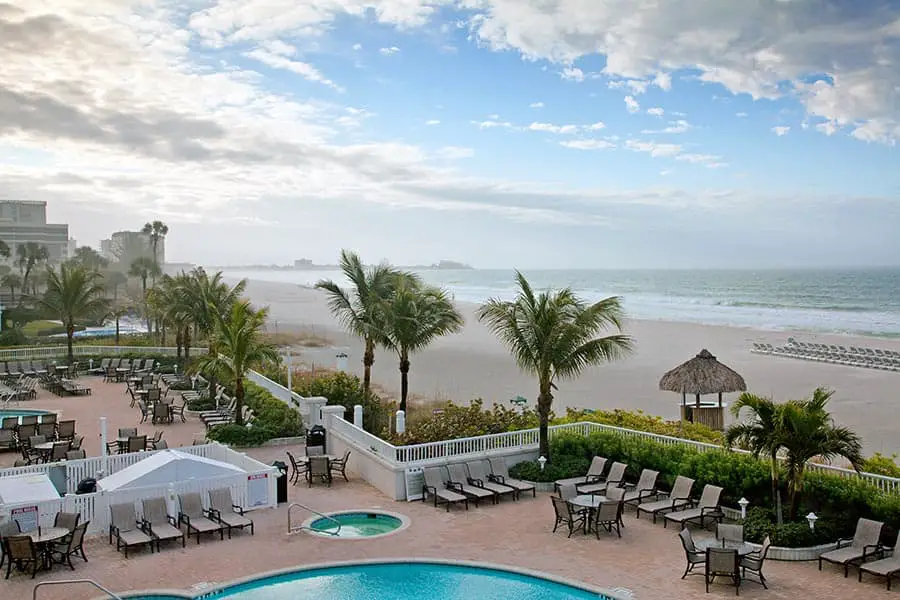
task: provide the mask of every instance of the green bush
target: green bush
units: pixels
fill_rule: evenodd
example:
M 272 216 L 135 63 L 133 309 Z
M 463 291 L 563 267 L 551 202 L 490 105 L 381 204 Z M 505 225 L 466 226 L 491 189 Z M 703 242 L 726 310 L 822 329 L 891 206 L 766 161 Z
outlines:
M 797 548 L 814 546 L 833 542 L 840 536 L 836 535 L 834 524 L 826 518 L 821 518 L 816 522 L 815 529 L 811 530 L 806 520 L 791 522 L 787 522 L 777 525 L 774 511 L 766 508 L 756 507 L 748 510 L 746 519 L 743 520 L 744 536 L 747 541 L 761 544 L 766 536 L 770 536 L 772 545 L 776 546 Z
M 508 432 L 537 427 L 539 422 L 534 411 L 522 411 L 494 404 L 486 410 L 481 399 L 474 399 L 467 407 L 449 403 L 443 407 L 442 411 L 408 424 L 407 430 L 403 434 L 383 435 L 387 440 L 396 445 L 409 445 Z
M 187 409 L 193 411 L 203 411 L 214 410 L 216 407 L 216 402 L 214 398 L 210 398 L 206 396 L 202 396 L 191 400 L 187 403 Z
M 344 418 L 352 423 L 354 406 L 360 404 L 363 408 L 363 429 L 377 435 L 390 421 L 393 405 L 384 402 L 373 393 L 364 394 L 360 377 L 339 371 L 321 371 L 300 375 L 292 380 L 293 391 L 305 397 L 318 396 L 327 398 L 329 405 L 341 405 L 345 408 Z M 283 378 L 279 383 L 286 385 L 286 372 L 281 368 L 276 376 Z
M 238 446 L 257 446 L 271 439 L 283 437 L 295 437 L 303 435 L 304 431 L 301 417 L 298 411 L 290 407 L 263 388 L 245 380 L 244 385 L 244 404 L 253 411 L 253 421 L 248 427 L 242 427 L 232 424 L 215 426 L 208 432 L 207 438 Z
M 249 427 L 232 424 L 214 426 L 207 434 L 208 438 L 221 443 L 239 447 L 247 447 L 258 446 L 269 440 L 279 436 L 275 435 L 273 431 L 267 427 L 255 424 Z
M 640 410 L 632 411 L 616 409 L 610 411 L 598 410 L 578 410 L 567 408 L 565 417 L 554 420 L 553 424 L 584 422 L 592 422 L 662 435 L 715 444 L 721 444 L 723 440 L 723 433 L 712 429 L 704 425 L 686 422 L 682 425 L 679 421 L 666 421 L 661 417 L 647 414 Z
M 900 478 L 900 465 L 896 464 L 897 454 L 893 454 L 889 457 L 876 452 L 874 455 L 866 459 L 863 464 L 862 471 L 875 474 L 883 475 L 896 478 Z
M 0 347 L 5 347 L 18 346 L 27 344 L 27 337 L 24 333 L 21 328 L 11 328 L 5 329 L 0 333 Z

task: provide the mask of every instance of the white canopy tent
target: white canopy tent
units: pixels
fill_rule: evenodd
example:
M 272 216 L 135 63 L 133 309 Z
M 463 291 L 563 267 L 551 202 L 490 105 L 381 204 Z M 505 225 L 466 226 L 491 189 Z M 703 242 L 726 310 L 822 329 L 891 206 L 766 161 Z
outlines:
M 0 506 L 6 506 L 28 504 L 33 504 L 60 499 L 60 495 L 47 474 L 43 473 L 31 473 L 22 475 L 4 477 L 0 477 Z
M 171 483 L 194 480 L 213 479 L 233 475 L 246 474 L 246 471 L 232 464 L 195 455 L 176 450 L 165 450 L 156 453 L 97 482 L 98 490 L 108 491 L 123 490 L 166 485 Z

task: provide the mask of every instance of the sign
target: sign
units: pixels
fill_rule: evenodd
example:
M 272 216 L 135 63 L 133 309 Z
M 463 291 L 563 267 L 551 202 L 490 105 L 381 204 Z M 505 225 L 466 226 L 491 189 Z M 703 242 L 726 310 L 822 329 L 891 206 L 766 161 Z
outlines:
M 422 500 L 424 496 L 423 494 L 424 478 L 424 469 L 419 467 L 406 468 L 405 475 L 406 499 L 409 501 Z
M 247 507 L 254 508 L 252 507 L 267 506 L 269 503 L 269 498 L 268 473 L 248 474 L 247 499 Z
M 39 510 L 38 506 L 29 506 L 23 507 L 13 508 L 10 513 L 11 520 L 15 520 L 18 524 L 21 532 L 28 532 L 37 530 L 39 525 Z

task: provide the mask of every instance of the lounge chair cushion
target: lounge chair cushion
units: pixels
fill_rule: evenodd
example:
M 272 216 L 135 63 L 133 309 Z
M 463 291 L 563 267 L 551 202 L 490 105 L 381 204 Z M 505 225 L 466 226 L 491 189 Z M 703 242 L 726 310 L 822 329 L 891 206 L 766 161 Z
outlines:
M 887 576 L 900 571 L 900 556 L 894 556 L 878 560 L 864 563 L 860 568 L 864 571 L 883 576 Z
M 651 513 L 669 509 L 675 509 L 687 506 L 689 502 L 687 499 L 672 500 L 672 498 L 650 502 L 641 503 L 638 507 L 641 511 Z
M 863 548 L 858 548 L 849 546 L 823 553 L 820 558 L 827 561 L 839 564 L 842 564 L 862 558 L 864 554 Z
M 467 500 L 466 496 L 456 492 L 443 488 L 436 488 L 436 496 L 444 501 L 451 502 L 461 502 Z
M 151 528 L 152 533 L 157 539 L 166 540 L 180 538 L 184 535 L 182 531 L 168 523 L 152 523 Z
M 190 528 L 196 531 L 202 532 L 218 531 L 222 526 L 204 517 L 190 517 Z
M 681 523 L 690 520 L 700 519 L 702 515 L 702 510 L 699 508 L 691 508 L 666 514 L 665 519 L 672 522 Z M 711 511 L 707 510 L 707 515 L 711 515 Z
M 231 512 L 222 512 L 218 516 L 224 524 L 230 527 L 235 528 L 249 527 L 253 524 L 251 520 L 237 513 Z
M 121 544 L 125 546 L 131 546 L 149 543 L 153 540 L 149 536 L 142 531 L 135 529 L 136 530 L 124 531 L 118 531 L 118 537 Z
M 607 488 L 607 482 L 602 482 L 604 483 L 589 484 L 578 486 L 577 490 L 579 494 L 593 494 L 601 492 L 605 492 Z
M 578 477 L 573 477 L 559 480 L 555 481 L 556 486 L 561 487 L 564 485 L 572 484 L 570 485 L 586 484 L 587 480 L 587 476 L 582 476 Z

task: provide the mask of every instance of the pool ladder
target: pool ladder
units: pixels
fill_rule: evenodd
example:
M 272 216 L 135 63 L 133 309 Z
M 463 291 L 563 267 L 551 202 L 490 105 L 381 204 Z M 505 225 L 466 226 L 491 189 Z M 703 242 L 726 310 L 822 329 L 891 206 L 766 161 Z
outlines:
M 300 531 L 306 528 L 313 532 L 312 528 L 302 526 L 302 525 L 295 528 L 293 527 L 291 518 L 293 509 L 297 508 L 305 510 L 319 517 L 335 523 L 338 529 L 332 530 L 315 530 L 316 533 L 324 533 L 333 536 L 338 536 L 342 527 L 341 523 L 332 517 L 328 516 L 300 503 L 291 503 L 288 508 L 288 513 L 287 517 L 288 525 L 288 534 L 292 533 L 296 531 Z
M 101 591 L 107 596 L 115 600 L 123 600 L 120 596 L 111 591 L 95 581 L 91 579 L 74 579 L 72 580 L 42 581 L 36 584 L 33 590 L 32 600 L 37 600 L 38 594 L 38 590 L 43 586 L 58 585 L 88 584 Z

